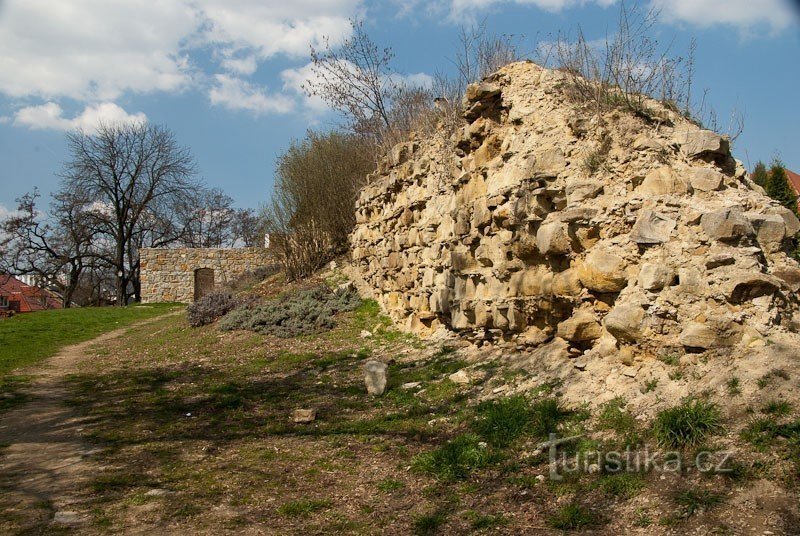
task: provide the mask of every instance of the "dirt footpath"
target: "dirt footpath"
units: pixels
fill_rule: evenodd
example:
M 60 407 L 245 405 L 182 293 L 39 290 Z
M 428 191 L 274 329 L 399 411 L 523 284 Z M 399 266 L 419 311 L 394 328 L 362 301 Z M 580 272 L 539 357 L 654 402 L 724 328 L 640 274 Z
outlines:
M 92 345 L 120 336 L 134 326 L 150 323 L 164 317 L 158 317 L 109 332 L 91 340 L 64 348 L 56 355 L 31 370 L 35 379 L 23 390 L 29 401 L 0 415 L 0 467 L 0 509 L 3 513 L 0 523 L 0 532 L 4 532 L 3 527 L 8 522 L 40 525 L 51 523 L 58 525 L 81 525 L 89 520 L 87 514 L 70 509 L 80 496 L 89 492 L 86 488 L 87 480 L 97 471 L 92 448 L 81 441 L 82 419 L 67 403 L 69 394 L 65 381 L 66 376 L 77 371 L 78 365 L 89 358 L 87 351 Z

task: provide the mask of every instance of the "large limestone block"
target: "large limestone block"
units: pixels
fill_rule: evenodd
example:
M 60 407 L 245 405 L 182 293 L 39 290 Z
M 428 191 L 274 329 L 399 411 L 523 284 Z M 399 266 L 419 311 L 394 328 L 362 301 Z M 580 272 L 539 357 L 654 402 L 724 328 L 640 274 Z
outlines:
M 625 271 L 625 261 L 617 255 L 603 251 L 591 251 L 581 264 L 578 273 L 580 281 L 586 288 L 598 292 L 611 293 L 621 291 L 627 284 L 627 275 Z
M 644 310 L 639 305 L 621 304 L 614 307 L 606 316 L 603 323 L 607 331 L 618 340 L 626 342 L 636 342 L 642 337 L 645 314 Z
M 553 273 L 544 267 L 538 267 L 514 273 L 511 277 L 509 283 L 509 296 L 548 296 L 553 294 L 553 282 L 554 278 Z
M 786 233 L 786 224 L 783 217 L 777 214 L 747 214 L 746 216 L 753 227 L 758 243 L 766 252 L 770 253 L 775 252 L 781 249 Z
M 689 178 L 689 182 L 693 190 L 708 192 L 718 190 L 721 188 L 724 182 L 724 175 L 718 171 L 708 168 L 692 168 L 687 173 Z
M 475 201 L 473 205 L 472 223 L 472 227 L 480 232 L 491 222 L 491 213 L 487 206 L 485 197 Z
M 372 360 L 364 364 L 364 375 L 365 385 L 368 393 L 375 396 L 379 396 L 383 394 L 385 390 L 387 382 L 387 372 L 388 366 L 384 363 Z
M 537 232 L 536 237 L 537 247 L 542 254 L 549 255 L 559 255 L 571 252 L 571 243 L 568 226 L 564 223 L 559 221 L 546 223 L 540 226 Z
M 688 193 L 689 189 L 689 185 L 683 178 L 679 176 L 669 167 L 664 166 L 659 168 L 652 170 L 646 175 L 641 185 L 637 188 L 637 192 L 646 196 L 655 195 L 682 195 Z
M 724 288 L 725 295 L 727 300 L 732 303 L 741 303 L 752 300 L 759 297 L 773 294 L 783 286 L 782 281 L 778 278 L 771 275 L 759 273 L 742 273 L 732 278 L 726 284 Z
M 569 268 L 569 269 L 556 273 L 553 278 L 552 289 L 553 294 L 557 296 L 579 296 L 583 288 L 580 281 L 577 270 L 573 268 Z
M 729 154 L 730 146 L 728 139 L 709 130 L 687 130 L 676 133 L 675 140 L 681 147 L 682 152 L 689 157 L 695 157 L 711 155 L 717 155 L 724 156 Z
M 560 147 L 552 147 L 554 148 L 543 149 L 536 152 L 536 157 L 533 169 L 533 178 L 553 178 L 563 171 L 566 166 L 566 162 L 563 151 Z
M 689 348 L 712 349 L 727 345 L 723 339 L 722 339 L 717 331 L 708 325 L 696 322 L 689 322 L 682 331 L 679 337 L 679 342 L 684 346 Z
M 704 214 L 701 216 L 701 226 L 706 235 L 713 240 L 726 241 L 737 241 L 745 237 L 753 236 L 754 232 L 753 226 L 743 213 L 740 207 L 733 207 Z
M 676 221 L 660 213 L 650 210 L 642 210 L 630 233 L 631 240 L 639 244 L 647 245 L 663 243 L 668 241 L 672 232 L 676 226 Z
M 800 230 L 800 221 L 794 212 L 785 207 L 779 206 L 781 207 L 770 207 L 767 211 L 768 214 L 776 214 L 781 216 L 784 220 L 786 228 L 786 237 L 794 237 Z
M 595 317 L 591 312 L 584 310 L 579 310 L 566 320 L 558 324 L 557 329 L 557 335 L 566 340 L 573 342 L 584 342 L 599 339 L 602 334 L 601 326 Z
M 471 104 L 476 102 L 494 98 L 500 95 L 501 89 L 497 84 L 486 82 L 481 83 L 474 83 L 467 86 L 464 99 L 466 104 Z
M 671 283 L 675 276 L 674 272 L 668 265 L 653 263 L 643 263 L 638 276 L 638 282 L 639 286 L 648 291 L 657 291 L 663 289 Z
M 796 292 L 800 291 L 800 268 L 793 266 L 786 266 L 773 269 L 772 274 L 781 279 L 792 292 Z
M 565 190 L 568 204 L 576 204 L 586 200 L 595 199 L 603 190 L 603 185 L 598 181 L 590 179 L 579 178 L 577 179 L 573 178 L 567 181 Z

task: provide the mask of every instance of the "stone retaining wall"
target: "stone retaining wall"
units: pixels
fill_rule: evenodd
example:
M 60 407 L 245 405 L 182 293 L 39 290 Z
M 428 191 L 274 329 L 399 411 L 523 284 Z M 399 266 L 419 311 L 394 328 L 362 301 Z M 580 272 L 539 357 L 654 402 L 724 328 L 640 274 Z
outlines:
M 206 268 L 214 270 L 214 285 L 218 286 L 234 279 L 244 273 L 271 264 L 267 248 L 259 248 L 202 249 L 196 248 L 162 249 L 140 249 L 141 266 L 142 296 L 142 303 L 167 302 L 191 303 L 194 299 L 195 270 Z

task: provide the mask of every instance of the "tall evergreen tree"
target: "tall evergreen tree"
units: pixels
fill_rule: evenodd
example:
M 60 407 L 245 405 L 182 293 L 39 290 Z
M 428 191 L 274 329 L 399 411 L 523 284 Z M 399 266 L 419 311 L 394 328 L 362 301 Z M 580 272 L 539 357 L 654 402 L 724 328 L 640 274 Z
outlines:
M 758 185 L 765 188 L 769 175 L 766 166 L 762 161 L 758 161 L 755 166 L 751 176 L 752 180 Z
M 797 213 L 797 195 L 790 184 L 783 163 L 777 159 L 772 163 L 765 186 L 766 193 L 771 197 L 779 202 L 784 206 Z

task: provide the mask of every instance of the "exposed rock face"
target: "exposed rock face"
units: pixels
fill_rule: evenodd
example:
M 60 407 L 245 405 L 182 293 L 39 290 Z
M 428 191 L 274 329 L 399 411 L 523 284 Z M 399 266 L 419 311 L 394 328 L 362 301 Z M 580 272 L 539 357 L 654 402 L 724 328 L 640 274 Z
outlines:
M 787 325 L 798 304 L 790 289 L 800 286 L 798 266 L 787 254 L 790 240 L 800 227 L 796 217 L 763 195 L 749 180 L 743 167 L 730 156 L 728 139 L 697 127 L 655 102 L 648 103 L 661 120 L 651 122 L 621 110 L 598 115 L 567 101 L 562 90 L 566 75 L 527 62 L 509 65 L 468 90 L 465 99 L 467 125 L 450 139 L 443 135 L 410 141 L 396 147 L 361 193 L 357 206 L 357 225 L 352 237 L 354 262 L 387 312 L 408 329 L 423 335 L 444 327 L 468 337 L 537 345 L 554 339 L 597 355 L 609 340 L 647 352 L 666 346 L 706 349 L 735 346 L 745 325 L 763 334 Z M 601 167 L 585 164 L 609 138 L 612 144 Z

